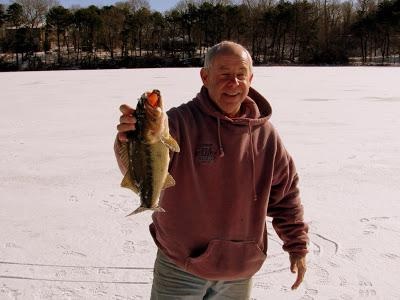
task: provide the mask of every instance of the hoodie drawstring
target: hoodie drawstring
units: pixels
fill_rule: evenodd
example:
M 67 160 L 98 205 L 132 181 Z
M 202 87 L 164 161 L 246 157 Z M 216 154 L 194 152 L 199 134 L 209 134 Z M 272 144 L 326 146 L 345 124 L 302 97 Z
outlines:
M 220 154 L 219 157 L 224 157 L 224 153 L 221 137 L 221 132 L 220 128 L 221 126 L 220 122 L 220 118 L 217 118 L 218 135 L 219 147 Z
M 253 201 L 257 201 L 256 185 L 255 180 L 256 175 L 255 172 L 255 156 L 252 131 L 252 126 L 249 120 L 248 126 L 250 139 L 251 158 L 252 172 L 252 185 Z M 221 123 L 220 118 L 217 118 L 218 139 L 219 145 L 219 150 L 220 154 L 219 157 L 224 157 L 224 151 L 221 136 Z
M 252 128 L 252 126 L 250 122 L 250 120 L 248 124 L 250 139 L 251 156 L 252 160 L 252 179 L 253 197 L 253 201 L 257 201 L 257 196 L 255 182 L 255 176 L 256 178 L 255 169 L 255 157 L 253 141 Z

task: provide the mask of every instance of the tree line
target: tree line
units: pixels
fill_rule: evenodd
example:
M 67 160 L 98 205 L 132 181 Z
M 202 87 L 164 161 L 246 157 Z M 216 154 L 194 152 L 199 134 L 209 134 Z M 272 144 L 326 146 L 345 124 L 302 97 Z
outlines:
M 228 0 L 210 1 L 181 1 L 172 9 L 163 13 L 152 10 L 147 0 L 132 0 L 101 7 L 94 6 L 65 8 L 53 0 L 17 0 L 8 6 L 0 4 L 0 69 L 18 69 L 22 65 L 29 69 L 87 68 L 191 66 L 200 66 L 207 48 L 222 40 L 232 40 L 242 44 L 250 50 L 255 64 L 343 64 L 356 63 L 363 64 L 376 63 L 385 64 L 400 63 L 400 0 L 360 0 L 354 1 L 324 0 L 246 0 L 234 2 Z

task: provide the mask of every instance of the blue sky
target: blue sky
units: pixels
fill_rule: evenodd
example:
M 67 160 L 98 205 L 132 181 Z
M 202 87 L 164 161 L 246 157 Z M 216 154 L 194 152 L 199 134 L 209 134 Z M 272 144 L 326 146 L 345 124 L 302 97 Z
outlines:
M 99 6 L 110 5 L 122 0 L 79 0 L 59 0 L 60 4 L 67 8 L 71 6 L 72 5 L 80 5 L 81 7 L 85 7 L 93 4 Z M 150 5 L 152 9 L 162 12 L 169 9 L 174 7 L 175 5 L 179 0 L 149 0 Z M 4 3 L 7 4 L 11 3 L 11 1 L 5 0 L 0 0 L 0 3 Z

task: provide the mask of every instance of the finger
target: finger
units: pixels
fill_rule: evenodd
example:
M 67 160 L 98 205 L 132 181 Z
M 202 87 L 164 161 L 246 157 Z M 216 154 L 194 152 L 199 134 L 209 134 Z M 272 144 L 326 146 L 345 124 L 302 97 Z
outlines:
M 304 278 L 304 277 L 306 270 L 303 266 L 300 266 L 298 269 L 298 273 L 297 278 L 295 282 L 292 286 L 292 289 L 297 289 L 302 282 L 303 282 Z
M 296 273 L 297 271 L 297 267 L 296 260 L 294 259 L 290 259 L 290 264 L 291 262 L 290 269 L 292 273 Z
M 137 122 L 137 120 L 134 116 L 130 115 L 121 115 L 120 118 L 120 123 L 132 124 Z
M 127 124 L 121 123 L 123 124 L 118 124 L 117 127 L 118 132 L 125 132 L 135 130 L 135 126 L 134 122 L 133 124 Z
M 162 113 L 162 111 L 160 107 L 155 107 L 155 108 L 150 105 L 146 104 L 145 103 L 145 107 L 146 111 L 151 117 L 156 118 L 160 117 Z
M 119 109 L 120 109 L 121 112 L 125 115 L 129 115 L 134 113 L 136 111 L 133 108 L 125 104 L 122 104 Z
M 304 278 L 304 273 L 302 277 L 300 273 L 299 273 L 295 282 L 292 286 L 291 289 L 293 290 L 298 288 L 302 282 Z

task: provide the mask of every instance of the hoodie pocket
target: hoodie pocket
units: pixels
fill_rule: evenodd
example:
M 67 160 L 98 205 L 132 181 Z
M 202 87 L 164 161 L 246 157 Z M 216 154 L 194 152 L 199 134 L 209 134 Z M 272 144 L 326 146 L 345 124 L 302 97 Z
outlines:
M 203 254 L 197 257 L 188 257 L 186 260 L 186 268 L 188 272 L 203 278 L 210 280 L 233 280 L 249 278 L 255 274 L 261 267 L 266 257 L 263 251 L 258 246 L 256 242 L 252 241 L 238 241 L 212 240 Z

